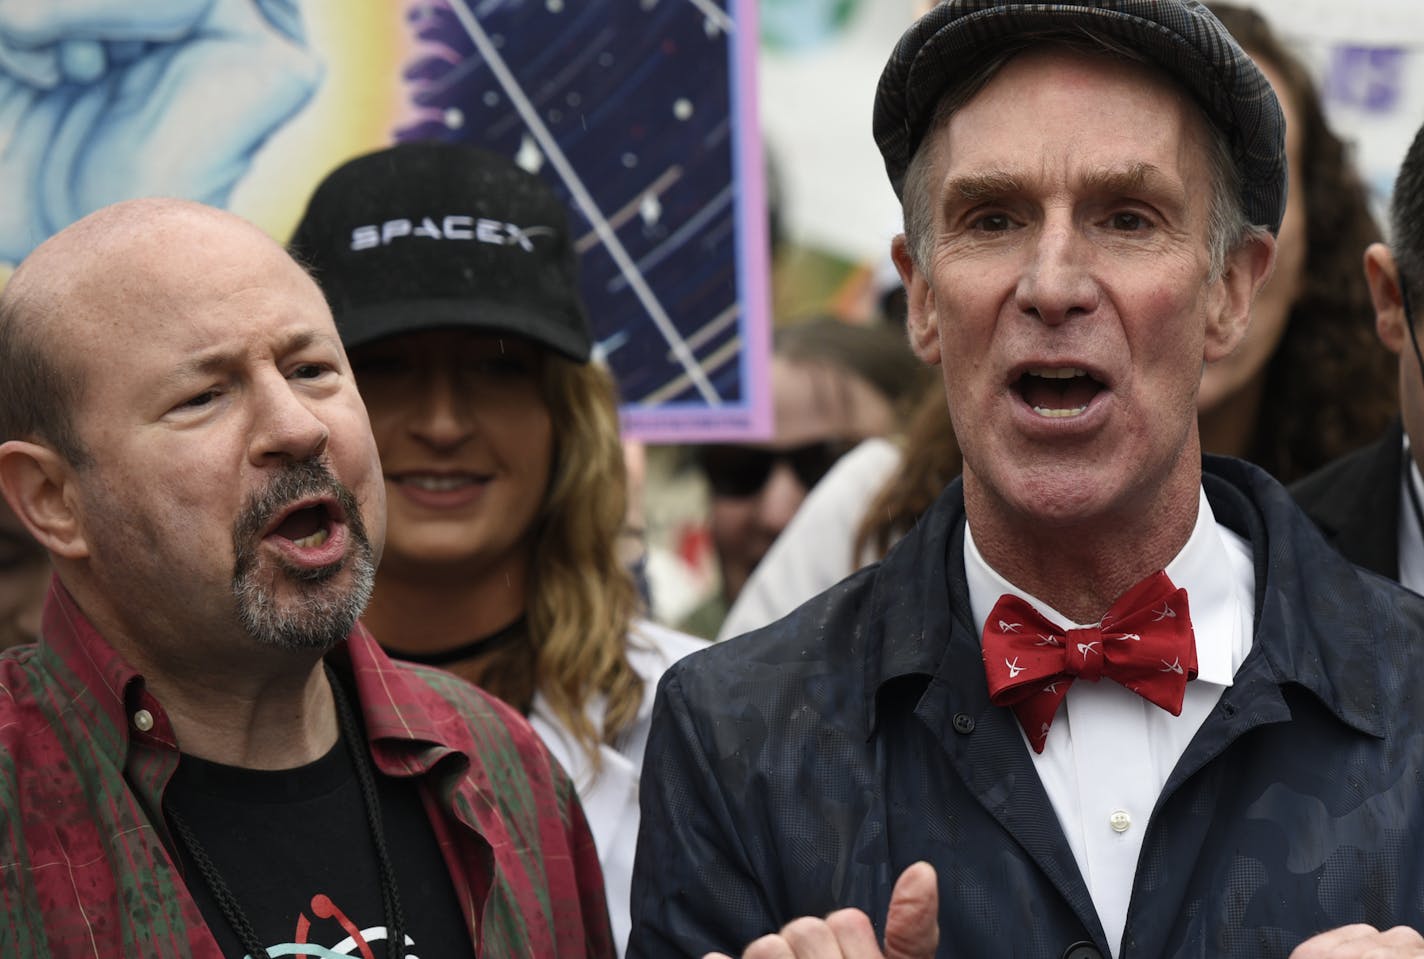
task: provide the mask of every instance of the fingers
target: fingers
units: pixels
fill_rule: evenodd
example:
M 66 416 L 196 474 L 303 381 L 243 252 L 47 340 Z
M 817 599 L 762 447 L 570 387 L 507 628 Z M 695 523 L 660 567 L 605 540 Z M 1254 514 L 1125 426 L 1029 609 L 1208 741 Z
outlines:
M 893 888 L 886 920 L 885 950 L 883 955 L 870 920 L 861 910 L 848 908 L 833 912 L 824 919 L 804 917 L 787 924 L 778 934 L 765 936 L 751 943 L 743 952 L 742 959 L 933 959 L 939 942 L 937 874 L 928 863 L 918 862 L 903 871 Z M 703 959 L 729 959 L 721 954 L 711 953 Z
M 828 920 L 805 917 L 794 921 L 783 928 L 780 934 L 791 950 L 790 954 L 798 959 L 866 959 L 880 959 L 879 950 L 872 931 L 870 939 L 872 952 L 868 954 L 863 952 L 855 953 L 846 951 Z M 773 959 L 769 954 L 765 959 Z M 859 910 L 841 910 L 855 912 Z
M 845 959 L 881 959 L 882 955 L 872 924 L 866 914 L 859 910 L 849 908 L 836 911 L 826 917 L 825 923 L 834 934 Z
M 925 862 L 918 862 L 907 868 L 900 876 L 893 889 L 885 926 L 885 959 L 929 959 L 934 956 L 939 941 L 937 876 L 933 867 Z
M 1424 937 L 1410 927 L 1398 926 L 1383 932 L 1370 925 L 1356 924 L 1334 929 L 1316 936 L 1298 946 L 1291 954 L 1290 959 L 1382 959 L 1419 959 L 1424 956 Z
M 803 917 L 784 926 L 778 934 L 764 936 L 749 944 L 742 954 L 742 959 L 883 959 L 870 920 L 858 909 L 842 909 L 824 918 Z M 707 954 L 703 959 L 729 959 L 721 954 Z
M 840 954 L 832 936 L 828 939 L 817 937 L 815 928 L 807 928 L 818 924 L 824 926 L 821 920 L 805 918 L 797 920 L 783 928 L 780 933 L 761 937 L 746 947 L 742 954 L 742 959 L 840 959 Z

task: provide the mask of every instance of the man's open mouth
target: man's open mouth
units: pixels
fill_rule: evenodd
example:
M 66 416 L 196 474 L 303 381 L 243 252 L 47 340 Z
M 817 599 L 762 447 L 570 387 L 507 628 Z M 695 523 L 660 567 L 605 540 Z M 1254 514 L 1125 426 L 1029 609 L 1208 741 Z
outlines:
M 1027 370 L 1014 385 L 1015 390 L 1038 415 L 1050 418 L 1066 418 L 1080 415 L 1086 410 L 1094 397 L 1105 388 L 1103 384 L 1082 369 L 1070 367 L 1042 367 Z
M 291 507 L 279 517 L 266 534 L 288 540 L 295 546 L 302 549 L 312 549 L 326 544 L 337 524 L 343 521 L 342 510 L 335 501 L 324 499 L 295 505 Z

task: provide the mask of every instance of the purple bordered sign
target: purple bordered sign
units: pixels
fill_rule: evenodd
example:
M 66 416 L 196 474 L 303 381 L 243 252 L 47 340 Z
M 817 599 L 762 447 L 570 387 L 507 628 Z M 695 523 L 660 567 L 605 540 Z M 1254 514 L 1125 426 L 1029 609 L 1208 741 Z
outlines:
M 504 153 L 548 180 L 566 198 L 581 260 L 581 283 L 600 354 L 618 379 L 626 434 L 655 443 L 764 437 L 770 434 L 768 261 L 763 162 L 755 95 L 756 15 L 755 0 L 482 0 L 406 0 L 406 22 L 413 41 L 405 70 L 409 111 L 395 138 L 463 141 Z

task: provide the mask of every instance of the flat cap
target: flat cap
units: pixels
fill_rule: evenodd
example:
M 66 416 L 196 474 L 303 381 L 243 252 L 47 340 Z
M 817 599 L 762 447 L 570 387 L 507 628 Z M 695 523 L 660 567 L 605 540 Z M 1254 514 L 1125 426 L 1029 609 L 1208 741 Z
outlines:
M 1227 134 L 1241 178 L 1241 201 L 1249 222 L 1277 231 L 1283 216 L 1287 192 L 1284 115 L 1268 80 L 1212 13 L 1197 0 L 1060 0 L 1056 2 L 1016 2 L 1012 0 L 945 0 L 919 19 L 902 37 L 881 75 L 875 101 L 873 131 L 896 195 L 902 197 L 906 168 L 925 135 L 940 99 L 950 86 L 975 72 L 1000 49 L 1022 43 L 1026 31 L 1097 35 L 1135 52 L 1189 90 L 1211 121 Z

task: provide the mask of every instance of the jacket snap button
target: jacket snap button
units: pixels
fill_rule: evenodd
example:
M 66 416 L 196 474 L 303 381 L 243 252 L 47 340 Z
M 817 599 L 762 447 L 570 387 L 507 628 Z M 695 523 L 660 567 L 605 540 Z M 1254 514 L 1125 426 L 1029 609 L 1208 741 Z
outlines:
M 975 720 L 970 715 L 963 713 L 958 713 L 953 718 L 953 727 L 955 731 L 961 734 L 967 734 L 972 732 L 975 727 Z
M 1063 955 L 1063 959 L 1102 959 L 1102 955 L 1096 947 L 1090 942 L 1078 942 L 1069 946 Z

